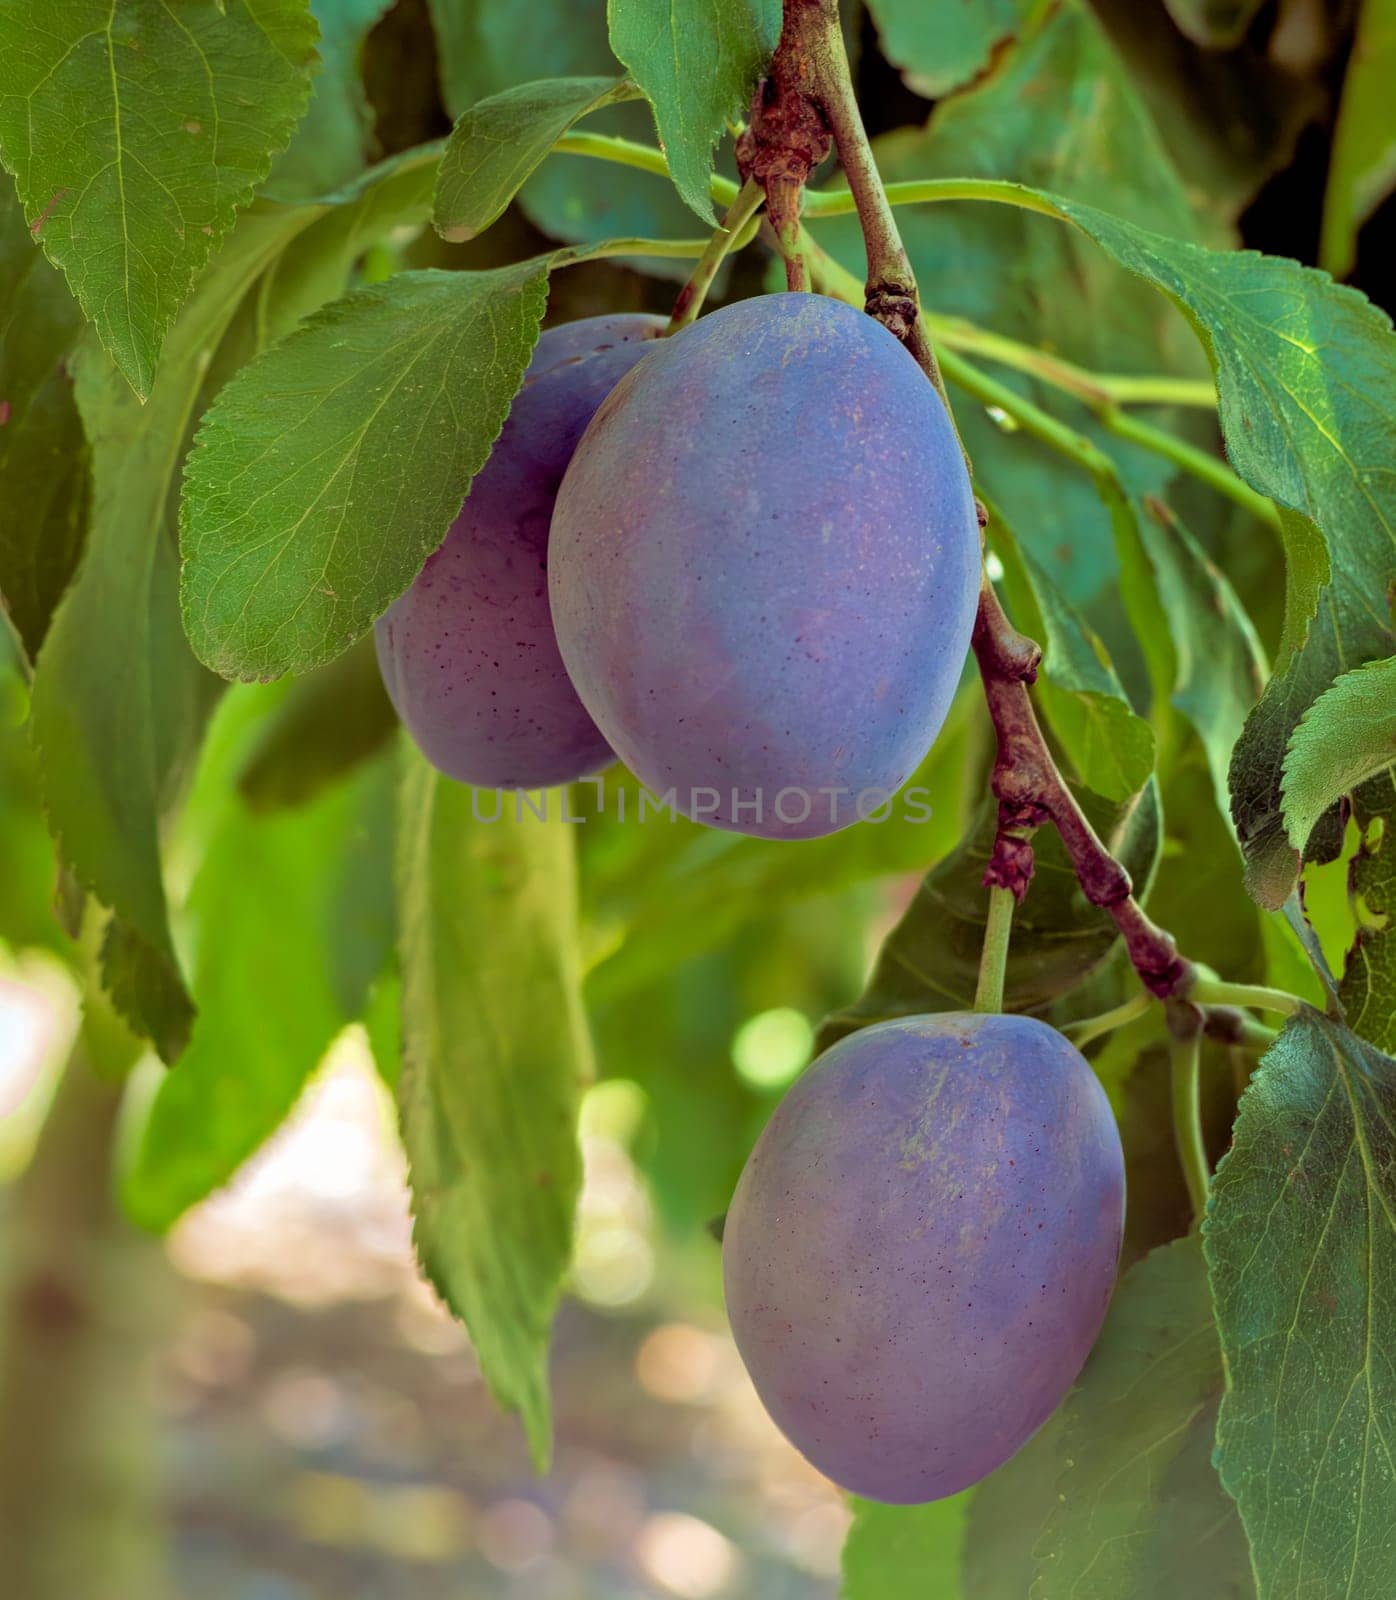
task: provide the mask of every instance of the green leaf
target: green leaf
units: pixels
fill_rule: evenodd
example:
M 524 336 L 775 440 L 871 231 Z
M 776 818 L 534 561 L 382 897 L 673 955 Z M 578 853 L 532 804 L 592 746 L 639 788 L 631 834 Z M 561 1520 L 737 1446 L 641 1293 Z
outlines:
M 1234 1505 L 1224 1494 L 1210 1458 L 1223 1382 L 1221 1355 L 1199 1240 L 1194 1234 L 1152 1252 L 1125 1275 L 1115 1293 L 1107 1321 L 1066 1408 L 1061 1450 L 1067 1463 L 1057 1483 L 1056 1504 L 1036 1546 L 1038 1573 L 1032 1600 L 1173 1600 L 1182 1595 L 1206 1595 L 1209 1600 L 1242 1600 L 1255 1594 L 1244 1535 Z
M 280 201 L 295 201 L 329 195 L 340 189 L 363 170 L 373 119 L 360 79 L 359 55 L 364 39 L 395 0 L 310 0 L 310 9 L 319 26 L 320 69 L 314 80 L 309 106 L 288 147 L 277 156 L 260 193 Z
M 895 1600 L 934 1596 L 936 1600 L 955 1600 L 960 1593 L 961 1549 L 971 1491 L 923 1505 L 895 1506 L 860 1500 L 854 1501 L 854 1518 L 846 1538 L 842 1558 L 842 1600 Z
M 293 681 L 285 698 L 263 718 L 258 734 L 237 776 L 238 789 L 254 810 L 273 810 L 301 805 L 383 747 L 397 730 L 398 720 L 384 689 L 372 637 L 366 637 L 330 664 Z
M 1292 1019 L 1263 1059 L 1241 1101 L 1233 1147 L 1218 1169 L 1203 1236 L 1228 1379 L 1216 1440 L 1222 1482 L 1241 1507 L 1262 1600 L 1341 1594 L 1352 1600 L 1386 1600 L 1396 1586 L 1396 1483 L 1388 1429 L 1396 1402 L 1396 1378 L 1387 1354 L 1396 1344 L 1396 1134 L 1396 1063 L 1340 1025 L 1306 1009 Z
M 391 944 L 391 924 L 376 913 L 391 880 L 391 813 L 393 764 L 386 756 L 298 810 L 257 817 L 226 786 L 229 762 L 220 763 L 225 786 L 222 810 L 190 892 L 188 908 L 197 955 L 192 986 L 198 1012 L 188 1049 L 159 1086 L 122 1187 L 126 1210 L 143 1226 L 161 1230 L 223 1183 L 282 1122 L 334 1037 L 364 1009 L 371 980 L 383 969 Z
M 622 70 L 609 45 L 605 0 L 530 0 L 529 5 L 500 5 L 494 0 L 428 0 L 437 42 L 443 101 L 453 116 L 460 116 L 481 100 L 533 80 L 592 77 L 614 79 Z M 691 231 L 692 215 L 670 182 L 654 174 L 608 164 L 603 178 L 594 163 L 574 157 L 559 157 L 544 163 L 523 186 L 518 203 L 529 220 L 549 236 L 570 243 L 592 243 L 615 237 L 675 237 Z M 655 120 L 647 103 L 613 104 L 595 114 L 588 130 L 652 143 Z M 636 257 L 625 264 L 648 274 L 684 280 L 688 267 L 664 258 Z
M 94 451 L 94 499 L 88 550 L 59 608 L 36 667 L 32 727 L 40 755 L 46 809 L 65 864 L 120 920 L 107 942 L 106 978 L 124 1015 L 172 1060 L 187 1037 L 191 1013 L 170 940 L 158 845 L 161 819 L 179 798 L 202 736 L 204 719 L 219 687 L 190 654 L 178 613 L 174 483 L 197 417 L 231 371 L 329 294 L 337 293 L 357 249 L 407 214 L 423 218 L 429 201 L 429 164 L 389 163 L 346 192 L 343 204 L 291 209 L 255 208 L 244 217 L 175 323 L 150 401 L 143 407 L 96 348 L 84 347 L 78 369 L 78 396 Z
M 987 913 L 987 892 L 981 883 L 995 833 L 997 805 L 986 799 L 973 829 L 954 852 L 927 874 L 906 912 L 883 944 L 863 996 L 826 1020 L 819 1041 L 821 1050 L 848 1032 L 895 1016 L 972 1008 Z M 1055 830 L 1043 828 L 1034 839 L 1036 870 L 1026 899 L 1015 914 L 1005 980 L 1005 1010 L 1033 1011 L 1077 986 L 1107 958 L 1117 939 L 1111 921 L 1085 900 Z M 1124 805 L 1111 806 L 1084 791 L 1077 795 L 1097 831 L 1129 872 L 1140 893 L 1146 892 L 1162 838 L 1156 790 L 1151 784 Z
M 118 368 L 142 398 L 150 395 L 162 342 L 194 279 L 270 167 L 271 155 L 286 144 L 307 103 L 316 31 L 305 0 L 225 0 L 173 7 L 160 0 L 8 0 L 0 84 L 0 146 L 5 164 L 15 174 L 30 228 L 57 265 Z
M 1290 844 L 1302 852 L 1315 825 L 1332 804 L 1396 762 L 1396 660 L 1396 656 L 1371 662 L 1340 677 L 1312 703 L 1290 737 L 1283 770 L 1283 813 Z
M 1349 892 L 1357 923 L 1356 939 L 1347 956 L 1339 993 L 1352 1029 L 1389 1053 L 1396 1053 L 1396 822 L 1396 773 L 1389 772 L 1360 787 L 1353 796 L 1353 818 L 1360 832 L 1360 843 L 1349 869 Z
M 496 221 L 532 172 L 541 164 L 558 138 L 589 113 L 635 97 L 638 92 L 626 79 L 562 78 L 523 84 L 481 101 L 462 114 L 446 144 L 438 175 L 434 206 L 434 224 L 443 237 L 454 242 L 473 238 Z
M 0 417 L 0 599 L 31 661 L 38 652 L 55 606 L 75 571 L 85 535 L 89 495 L 88 451 L 65 362 L 82 326 L 81 314 L 57 271 L 45 260 L 25 227 L 17 194 L 9 182 L 0 182 Z
M 766 69 L 781 32 L 782 0 L 608 0 L 608 22 L 612 49 L 653 106 L 659 136 L 676 186 L 686 203 L 706 222 L 714 220 L 709 190 L 714 148 L 728 121 L 746 116 L 758 78 Z
M 1293 886 L 1298 858 L 1284 835 L 1280 805 L 1281 769 L 1288 738 L 1305 710 L 1340 672 L 1396 651 L 1388 594 L 1396 576 L 1396 477 L 1390 471 L 1389 397 L 1396 380 L 1396 342 L 1389 319 L 1358 294 L 1295 262 L 1243 252 L 1220 252 L 1162 237 L 1073 200 L 1052 198 L 1049 203 L 1103 246 L 1121 265 L 1149 279 L 1183 309 L 1198 331 L 1215 369 L 1223 430 L 1231 463 L 1248 483 L 1289 509 L 1284 518 L 1290 585 L 1280 667 L 1238 741 L 1231 772 L 1233 814 L 1250 866 L 1252 891 L 1267 907 L 1281 904 Z
M 205 416 L 186 468 L 182 511 L 183 611 L 190 640 L 201 659 L 226 677 L 266 678 L 323 664 L 345 650 L 406 587 L 449 529 L 474 475 L 486 460 L 526 368 L 544 307 L 549 263 L 546 258 L 481 273 L 426 271 L 402 273 L 333 302 L 240 373 Z
M 1358 230 L 1396 185 L 1396 131 L 1392 124 L 1390 97 L 1392 81 L 1396 81 L 1396 0 L 1363 0 L 1343 85 L 1342 100 L 1333 140 L 1325 197 L 1320 256 L 1322 266 L 1339 278 L 1346 276 L 1355 262 Z
M 107 980 L 122 1013 L 172 1061 L 184 1044 L 192 1018 L 170 937 L 158 842 L 161 813 L 182 787 L 218 686 L 188 652 L 176 607 L 177 557 L 168 512 L 172 482 L 205 374 L 197 354 L 215 348 L 233 320 L 242 291 L 282 243 L 278 226 L 261 220 L 244 228 L 183 314 L 169 341 L 169 357 L 145 406 L 101 352 L 85 344 L 76 362 L 77 397 L 93 452 L 93 504 L 87 553 L 57 610 L 36 667 L 31 726 L 40 755 L 45 804 L 63 858 L 83 885 L 120 918 L 106 945 Z
M 1147 497 L 1137 526 L 1153 585 L 1167 625 L 1156 642 L 1169 654 L 1171 702 L 1189 719 L 1203 746 L 1221 807 L 1228 806 L 1227 780 L 1232 753 L 1247 715 L 1264 690 L 1268 668 L 1256 631 L 1227 578 L 1169 507 L 1155 497 Z
M 909 87 L 930 100 L 943 97 L 978 76 L 990 62 L 993 51 L 1016 32 L 1034 9 L 1033 0 L 974 0 L 947 7 L 928 7 L 923 0 L 868 0 L 885 57 L 900 70 Z
M 990 518 L 990 539 L 1004 566 L 1004 583 L 1016 625 L 1045 647 L 1035 695 L 1081 782 L 1106 799 L 1122 801 L 1142 788 L 1154 768 L 1154 733 L 1148 722 L 1135 715 L 1126 699 L 1104 645 L 1062 595 L 1043 568 L 1019 546 L 1003 521 Z
M 1027 1600 L 1036 1570 L 1033 1549 L 1038 1536 L 1057 1503 L 1056 1486 L 1062 1467 L 1061 1450 L 1065 1408 L 1060 1407 L 1026 1444 L 974 1490 L 969 1504 L 963 1562 L 963 1600 Z
M 569 1254 L 581 1166 L 574 1124 L 582 1083 L 591 1076 L 590 1047 L 581 1003 L 572 830 L 552 804 L 546 821 L 504 803 L 497 822 L 475 820 L 475 793 L 439 775 L 411 750 L 400 808 L 398 859 L 399 930 L 403 993 L 402 1129 L 411 1167 L 416 1246 L 425 1270 L 451 1309 L 465 1322 L 489 1386 L 501 1403 L 521 1413 L 536 1462 L 546 1464 L 550 1436 L 546 1357 L 550 1328 Z

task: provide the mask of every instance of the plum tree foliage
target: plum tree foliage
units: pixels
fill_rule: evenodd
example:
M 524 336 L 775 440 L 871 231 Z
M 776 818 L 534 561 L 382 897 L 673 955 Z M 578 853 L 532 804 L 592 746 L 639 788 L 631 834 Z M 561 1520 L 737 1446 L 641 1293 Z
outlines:
M 119 1082 L 150 1046 L 169 1070 L 131 1097 L 118 1153 L 127 1212 L 160 1229 L 224 1182 L 275 1129 L 340 1031 L 362 1023 L 400 1104 L 420 1260 L 546 1465 L 549 1331 L 572 1251 L 581 1089 L 595 1073 L 641 1084 L 652 1125 L 647 1168 L 667 1231 L 693 1241 L 724 1210 L 723 1271 L 732 1335 L 775 1422 L 858 1502 L 844 1570 L 849 1598 L 1387 1600 L 1396 1591 L 1392 1252 L 1396 1245 L 1396 784 L 1390 708 L 1396 652 L 1396 338 L 1386 313 L 1312 265 L 1238 249 L 1237 217 L 1308 117 L 1270 45 L 1274 7 L 907 0 L 692 0 L 193 3 L 8 1 L 1 9 L 0 429 L 0 939 L 67 960 L 90 1001 L 71 1069 Z M 1322 261 L 1347 272 L 1361 223 L 1396 183 L 1382 117 L 1381 5 L 1365 0 L 1347 66 Z M 724 1070 L 729 1038 L 754 1001 L 829 1015 L 819 1057 L 778 1104 Z M 867 973 L 868 885 L 910 875 L 900 914 Z

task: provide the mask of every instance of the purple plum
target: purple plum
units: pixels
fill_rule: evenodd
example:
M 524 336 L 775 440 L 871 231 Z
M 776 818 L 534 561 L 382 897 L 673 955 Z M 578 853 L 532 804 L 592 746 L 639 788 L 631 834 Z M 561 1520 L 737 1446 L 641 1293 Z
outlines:
M 564 478 L 553 515 L 549 579 L 556 633 L 571 680 L 602 733 L 641 781 L 694 819 L 758 836 L 795 839 L 830 833 L 870 813 L 905 781 L 938 734 L 962 671 L 974 618 L 981 546 L 970 480 L 945 407 L 910 355 L 881 325 L 840 301 L 794 293 L 763 296 L 724 307 L 662 343 L 615 388 L 589 424 Z
M 502 433 L 449 532 L 412 585 L 376 623 L 376 643 L 383 680 L 399 716 L 428 760 L 453 779 L 491 787 L 522 788 L 565 783 L 609 764 L 614 754 L 575 694 L 560 657 L 550 617 L 546 577 L 549 525 L 556 491 L 581 433 L 610 389 L 642 357 L 665 325 L 664 319 L 636 313 L 582 319 L 543 332 Z
M 778 1106 L 747 1161 L 726 1221 L 722 1257 L 727 1310 L 737 1345 L 763 1404 L 792 1442 L 821 1470 L 849 1491 L 893 1504 L 946 1497 L 980 1480 L 1014 1453 L 1057 1407 L 1082 1367 L 1102 1324 L 1115 1279 L 1123 1225 L 1124 1173 L 1120 1140 L 1106 1096 L 1084 1057 L 1055 1029 L 1026 1016 L 959 1013 L 911 1017 L 875 1025 L 842 1040 L 818 1059 Z

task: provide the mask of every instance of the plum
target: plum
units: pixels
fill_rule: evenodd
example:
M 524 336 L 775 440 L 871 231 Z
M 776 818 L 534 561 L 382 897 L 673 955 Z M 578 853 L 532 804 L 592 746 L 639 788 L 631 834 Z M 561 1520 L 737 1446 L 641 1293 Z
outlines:
M 1056 1030 L 1029 1016 L 952 1014 L 899 1018 L 850 1035 L 821 1056 L 780 1103 L 747 1160 L 727 1218 L 723 1242 L 724 1289 L 733 1335 L 758 1393 L 774 1420 L 810 1461 L 847 1490 L 893 1504 L 946 1497 L 979 1480 L 1013 1454 L 1054 1410 L 1081 1369 L 1101 1326 L 1114 1282 L 1123 1226 L 1124 1171 L 1121 1145 L 1108 1101 L 1085 1058 Z
M 382 678 L 399 716 L 426 757 L 445 774 L 466 782 L 500 788 L 536 787 L 567 782 L 603 767 L 613 759 L 609 745 L 581 704 L 564 670 L 551 623 L 546 580 L 548 533 L 554 498 L 573 449 L 596 408 L 618 379 L 635 365 L 665 326 L 664 318 L 625 314 L 584 319 L 547 330 L 541 336 L 504 429 L 445 538 L 413 583 L 376 624 L 376 642 Z
M 558 641 L 573 684 L 603 734 L 640 780 L 688 815 L 724 828 L 776 839 L 825 835 L 878 808 L 924 757 L 943 722 L 964 663 L 975 609 L 981 550 L 972 491 L 947 411 L 909 354 L 881 325 L 840 301 L 784 292 L 730 304 L 662 343 L 613 390 L 584 433 L 562 483 L 553 518 L 548 580 Z

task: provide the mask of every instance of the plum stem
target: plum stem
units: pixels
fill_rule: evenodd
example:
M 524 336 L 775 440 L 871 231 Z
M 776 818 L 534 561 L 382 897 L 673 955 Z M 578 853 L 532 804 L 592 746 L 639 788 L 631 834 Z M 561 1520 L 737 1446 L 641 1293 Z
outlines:
M 1204 1021 L 1200 1007 L 1175 997 L 1167 1001 L 1172 1115 L 1175 1144 L 1195 1217 L 1199 1222 L 1205 1213 L 1210 1184 L 1210 1165 L 1206 1152 L 1201 1119 L 1200 1096 L 1201 1041 Z
M 987 922 L 981 953 L 973 1011 L 983 1013 L 999 1013 L 1003 1008 L 1006 964 L 1011 934 L 1012 921 L 1017 899 L 1010 889 L 994 886 L 990 889 Z
M 754 128 L 772 84 L 781 97 L 802 101 L 831 138 L 845 175 L 865 241 L 868 268 L 863 308 L 897 337 L 920 364 L 954 421 L 943 377 L 920 310 L 916 280 L 862 120 L 838 14 L 838 0 L 785 0 L 783 32 L 752 118 Z
M 692 323 L 697 318 L 721 263 L 738 242 L 739 237 L 755 217 L 765 198 L 762 188 L 754 179 L 748 179 L 732 202 L 696 265 L 693 272 L 677 296 L 665 334 L 671 335 Z
M 1263 986 L 1224 982 L 1206 973 L 1198 973 L 1187 992 L 1190 999 L 1201 1005 L 1269 1010 L 1288 1016 L 1296 1014 L 1303 1003 L 1298 997 L 1285 991 Z
M 1083 1050 L 1089 1043 L 1134 1021 L 1146 1011 L 1151 1003 L 1151 997 L 1141 990 L 1109 1011 L 1065 1025 L 1061 1031 L 1078 1049 Z

